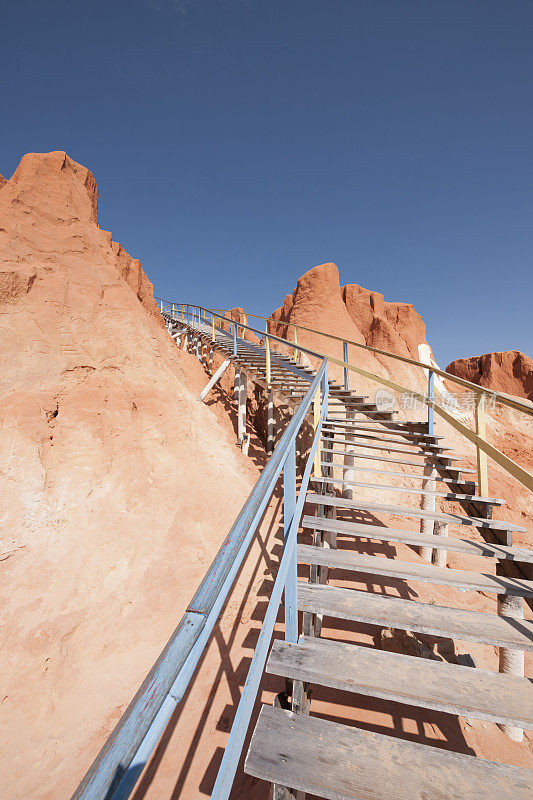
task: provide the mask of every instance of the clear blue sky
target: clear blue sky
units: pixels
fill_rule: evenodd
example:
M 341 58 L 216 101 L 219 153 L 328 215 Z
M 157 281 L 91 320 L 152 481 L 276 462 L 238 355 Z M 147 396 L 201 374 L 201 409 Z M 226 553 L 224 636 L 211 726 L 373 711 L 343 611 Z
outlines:
M 162 297 L 219 306 L 243 305 L 264 314 L 276 308 L 306 269 L 328 260 L 339 264 L 342 282 L 354 282 L 385 294 L 386 299 L 412 302 L 423 317 L 439 363 L 492 350 L 518 349 L 531 352 L 533 220 L 533 2 L 526 0 L 111 0 L 6 1 L 2 2 L 0 172 L 9 178 L 24 152 L 63 149 L 94 172 L 100 188 L 100 224 L 140 260 Z

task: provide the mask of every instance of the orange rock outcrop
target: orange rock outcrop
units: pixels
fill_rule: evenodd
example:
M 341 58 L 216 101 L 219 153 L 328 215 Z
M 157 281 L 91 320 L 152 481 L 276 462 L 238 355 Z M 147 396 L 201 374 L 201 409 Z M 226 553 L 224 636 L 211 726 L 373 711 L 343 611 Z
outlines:
M 294 341 L 294 332 L 288 322 L 333 335 L 345 340 L 387 351 L 418 360 L 424 360 L 418 346 L 423 345 L 431 353 L 427 343 L 424 323 L 411 304 L 386 302 L 380 293 L 367 290 L 355 284 L 349 284 L 341 287 L 338 267 L 332 263 L 326 263 L 312 268 L 300 277 L 293 293 L 286 296 L 282 307 L 273 312 L 269 330 L 284 338 Z M 348 361 L 363 369 L 400 382 L 422 391 L 426 388 L 426 380 L 421 370 L 376 354 L 353 345 L 348 346 Z M 342 343 L 310 332 L 298 331 L 298 343 L 343 360 Z M 362 390 L 374 393 L 378 387 L 365 379 L 352 374 L 351 382 Z M 330 371 L 339 381 L 342 376 L 342 368 L 333 366 Z
M 167 641 L 253 485 L 257 472 L 237 449 L 233 428 L 218 410 L 198 402 L 197 394 L 206 377 L 195 358 L 179 350 L 165 331 L 155 305 L 152 286 L 138 262 L 97 225 L 98 190 L 93 175 L 62 152 L 25 155 L 12 178 L 0 186 L 0 515 L 2 526 L 0 603 L 2 607 L 2 707 L 0 783 L 10 800 L 48 800 L 69 797 Z
M 463 378 L 486 388 L 525 398 L 533 401 L 533 360 L 519 351 L 494 352 L 488 353 L 478 357 L 474 356 L 455 360 L 445 368 L 452 375 Z

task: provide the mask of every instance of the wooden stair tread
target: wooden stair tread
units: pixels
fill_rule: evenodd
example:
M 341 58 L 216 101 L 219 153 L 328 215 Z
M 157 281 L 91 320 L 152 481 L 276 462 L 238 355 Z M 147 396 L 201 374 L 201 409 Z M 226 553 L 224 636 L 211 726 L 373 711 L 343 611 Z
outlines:
M 380 557 L 344 550 L 300 544 L 298 548 L 298 562 L 302 563 L 326 566 L 331 569 L 339 569 L 406 580 L 412 580 L 426 582 L 458 588 L 497 594 L 513 595 L 523 597 L 533 597 L 533 581 L 462 570 L 458 570 L 421 563 L 404 562 L 391 558 Z
M 339 483 L 345 486 L 351 486 L 403 493 L 412 493 L 420 495 L 431 495 L 445 499 L 457 501 L 461 500 L 500 506 L 506 504 L 506 501 L 500 498 L 495 498 L 481 497 L 471 494 L 447 492 L 443 492 L 386 484 L 376 484 L 347 480 L 343 478 L 321 477 L 313 476 L 309 479 L 316 483 L 324 484 Z
M 517 619 L 474 611 L 421 603 L 406 599 L 356 590 L 299 581 L 297 593 L 298 610 L 382 627 L 406 630 L 463 641 L 473 641 L 494 646 L 533 651 L 533 621 Z
M 322 461 L 321 464 L 327 467 L 332 467 L 336 469 L 353 470 L 355 469 L 359 472 L 363 472 L 391 476 L 396 477 L 400 477 L 411 480 L 421 480 L 425 481 L 429 480 L 428 476 L 421 474 L 416 474 L 392 471 L 373 468 L 356 467 L 348 465 Z M 448 483 L 455 485 L 462 485 L 466 482 L 462 481 L 459 484 L 457 479 L 444 477 L 437 474 L 432 480 Z M 467 481 L 468 485 L 477 485 L 477 481 Z
M 407 454 L 424 459 L 424 461 L 418 462 L 396 462 L 399 463 L 409 463 L 420 466 L 425 466 L 425 461 L 461 461 L 461 456 L 452 456 L 450 455 L 430 452 L 412 453 L 410 451 L 394 449 L 389 447 L 382 447 L 381 445 L 367 444 L 360 443 L 359 445 L 361 448 L 382 450 L 384 449 Z M 339 450 L 323 448 L 323 453 L 331 453 L 337 455 L 348 455 L 359 456 L 358 451 L 348 453 L 344 450 Z M 349 442 L 349 445 L 356 446 L 358 443 Z M 378 458 L 369 454 L 368 458 Z
M 342 451 L 329 450 L 323 449 L 323 454 L 328 453 L 343 456 L 349 455 L 354 458 L 371 459 L 369 460 L 419 467 L 427 466 L 423 461 L 419 462 L 393 458 L 371 454 L 365 454 L 357 452 L 349 453 Z M 453 467 L 445 465 L 435 465 L 450 472 L 469 473 L 475 472 L 476 470 L 458 467 Z M 427 454 L 426 460 L 432 462 L 439 459 L 437 455 Z M 453 459 L 458 460 L 457 457 Z M 336 466 L 334 463 L 332 466 Z
M 340 437 L 350 436 L 355 438 L 347 441 L 351 444 L 356 444 L 361 439 L 367 439 L 380 442 L 382 441 L 397 444 L 430 448 L 436 448 L 445 450 L 451 448 L 445 448 L 433 441 L 412 435 L 398 433 L 397 437 L 401 436 L 406 438 L 394 438 L 390 436 L 383 436 L 378 432 L 361 429 L 357 429 L 353 430 L 344 428 L 340 430 L 326 424 L 321 428 L 323 433 L 328 434 L 336 440 Z M 339 441 L 344 441 L 340 438 Z
M 417 532 L 360 523 L 353 523 L 324 517 L 310 516 L 304 516 L 302 520 L 302 526 L 307 529 L 334 532 L 343 535 L 393 542 L 398 542 L 418 547 L 423 546 L 439 548 L 468 555 L 533 563 L 533 550 L 483 542 L 475 542 L 450 536 L 426 535 Z
M 280 708 L 264 705 L 259 715 L 245 762 L 245 772 L 258 778 L 331 800 L 416 800 L 471 800 L 478 797 L 488 800 L 530 800 L 532 787 L 532 773 L 526 769 L 497 763 L 482 759 L 359 729 L 316 717 L 295 714 Z
M 352 430 L 359 431 L 366 430 L 362 425 L 362 421 L 347 421 L 328 418 L 327 417 L 324 423 L 324 428 L 334 428 L 344 430 L 351 432 Z M 440 440 L 446 438 L 443 436 L 437 436 L 425 433 L 409 432 L 410 431 L 403 432 L 388 428 L 383 430 L 372 431 L 373 435 L 377 435 L 382 433 L 386 435 L 392 433 L 396 435 L 410 438 L 436 440 Z
M 450 451 L 450 448 L 443 448 L 437 445 L 414 442 L 405 442 L 386 440 L 382 440 L 384 444 L 368 443 L 365 439 L 371 437 L 364 437 L 365 440 L 348 440 L 334 436 L 322 435 L 321 440 L 325 442 L 348 445 L 354 447 L 383 450 L 387 450 L 391 452 L 402 453 L 424 457 L 432 454 L 430 451 L 434 450 L 439 451 L 433 455 L 441 455 L 448 460 L 452 459 L 452 456 L 448 456 L 444 451 Z M 404 447 L 419 447 L 423 452 L 413 452 L 412 450 L 397 448 L 396 445 L 404 445 Z M 454 457 L 455 460 L 460 460 L 460 457 Z
M 533 683 L 529 680 L 486 670 L 453 664 L 320 638 L 302 636 L 297 644 L 276 640 L 273 645 L 266 668 L 269 673 L 341 690 L 431 709 L 437 711 L 531 729 L 533 728 Z
M 307 496 L 306 501 L 315 505 L 321 505 L 354 510 L 366 510 L 397 515 L 431 519 L 442 522 L 453 524 L 469 525 L 507 531 L 526 532 L 525 528 L 510 522 L 463 515 L 429 511 L 401 506 L 371 502 L 363 500 L 352 500 L 336 496 L 326 495 L 320 495 L 311 493 Z

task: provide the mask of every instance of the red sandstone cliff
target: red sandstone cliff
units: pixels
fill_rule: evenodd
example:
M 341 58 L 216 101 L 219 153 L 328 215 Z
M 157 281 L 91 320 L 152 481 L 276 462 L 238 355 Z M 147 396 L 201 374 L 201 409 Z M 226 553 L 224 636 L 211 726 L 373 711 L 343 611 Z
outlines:
M 3 225 L 0 229 L 0 250 L 3 262 L 0 277 L 0 300 L 15 300 L 19 293 L 24 293 L 35 279 L 37 262 L 41 260 L 44 264 L 59 260 L 82 258 L 93 251 L 97 258 L 115 267 L 143 304 L 161 325 L 161 320 L 153 294 L 153 286 L 142 269 L 138 259 L 133 259 L 119 243 L 112 241 L 112 233 L 98 229 L 98 188 L 92 172 L 70 159 L 63 150 L 44 154 L 25 154 L 11 179 L 0 182 Z M 50 253 L 50 241 L 53 230 L 54 246 Z
M 164 329 L 154 303 L 152 288 L 140 265 L 97 224 L 97 185 L 91 173 L 61 152 L 25 155 L 13 177 L 0 185 L 0 515 L 2 526 L 0 604 L 2 608 L 2 707 L 0 784 L 12 800 L 48 800 L 69 797 L 162 649 L 252 487 L 257 472 L 236 448 L 233 430 L 217 410 L 197 402 L 199 387 L 206 379 L 195 358 L 178 350 Z M 200 694 L 209 696 L 219 660 Z M 175 782 L 176 771 L 169 775 L 168 797 Z M 193 731 L 200 715 L 193 714 Z
M 483 355 L 460 359 L 454 361 L 446 367 L 446 371 L 453 375 L 460 377 L 490 389 L 533 400 L 533 360 L 521 352 L 514 350 L 510 351 L 488 353 Z
M 290 322 L 426 363 L 433 355 L 427 340 L 425 324 L 411 304 L 385 301 L 382 294 L 368 290 L 356 284 L 340 285 L 338 267 L 331 262 L 312 268 L 299 278 L 295 290 L 286 296 L 284 304 L 271 315 L 270 331 L 294 342 L 294 330 L 284 323 Z M 473 363 L 472 369 L 457 374 L 468 379 L 498 389 L 508 393 L 523 396 L 531 390 L 531 360 L 521 354 L 492 354 L 503 359 L 487 357 L 489 366 L 482 369 L 483 377 L 478 382 L 479 359 L 464 360 Z M 526 468 L 531 464 L 531 435 L 527 422 L 519 412 L 499 405 L 487 411 L 487 436 L 494 445 Z M 348 361 L 358 367 L 421 393 L 427 391 L 427 376 L 423 369 L 353 346 L 348 347 Z M 449 408 L 450 413 L 471 429 L 475 428 L 472 403 L 463 391 L 450 381 L 445 384 L 438 378 L 435 383 L 437 399 L 442 400 L 444 390 L 457 398 L 457 407 Z M 529 512 L 529 499 L 523 490 L 490 461 L 491 484 L 497 495 L 497 487 L 506 486 L 509 509 L 513 506 L 526 516 Z M 343 360 L 342 343 L 316 334 L 298 330 L 298 343 Z M 436 415 L 437 433 L 446 436 L 446 444 L 455 448 L 475 465 L 475 450 L 462 436 Z M 396 393 L 397 419 L 427 420 L 427 409 L 421 404 L 410 405 L 408 398 Z M 378 383 L 350 371 L 350 387 L 373 400 L 382 387 Z M 330 365 L 330 373 L 338 382 L 343 380 L 343 368 Z
M 340 285 L 338 266 L 332 263 L 327 263 L 312 268 L 299 278 L 295 291 L 285 297 L 284 305 L 270 316 L 279 323 L 271 323 L 270 330 L 292 341 L 294 337 L 293 330 L 283 322 L 289 322 L 334 335 L 346 340 L 388 351 L 417 360 L 424 360 L 431 351 L 427 343 L 424 323 L 412 305 L 405 303 L 385 302 L 383 296 L 355 284 Z M 354 346 L 348 346 L 348 360 L 358 367 L 424 391 L 426 380 L 421 370 Z M 298 343 L 343 360 L 342 343 L 312 333 L 298 331 Z M 352 374 L 351 384 L 374 394 L 377 385 Z M 342 369 L 333 367 L 330 372 L 338 379 L 342 376 Z

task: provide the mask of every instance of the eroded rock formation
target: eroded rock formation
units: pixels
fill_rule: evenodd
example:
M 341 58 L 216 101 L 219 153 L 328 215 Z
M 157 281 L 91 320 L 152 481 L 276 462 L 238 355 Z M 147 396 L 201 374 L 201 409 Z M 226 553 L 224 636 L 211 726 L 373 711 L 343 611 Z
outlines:
M 380 293 L 367 290 L 355 284 L 340 285 L 338 266 L 332 263 L 327 263 L 312 268 L 299 278 L 294 292 L 286 296 L 283 305 L 270 316 L 277 322 L 270 325 L 270 330 L 292 341 L 294 337 L 294 331 L 285 323 L 289 322 L 337 336 L 345 340 L 391 352 L 410 358 L 425 361 L 431 350 L 427 342 L 424 323 L 412 305 L 406 303 L 386 302 Z M 348 361 L 368 371 L 400 382 L 422 391 L 425 389 L 426 380 L 421 370 L 350 344 L 348 351 Z M 298 343 L 342 360 L 343 352 L 341 343 L 310 332 L 298 331 Z M 353 384 L 374 393 L 377 387 L 362 378 L 352 375 Z M 332 374 L 340 380 L 343 369 L 332 367 Z
M 61 152 L 25 155 L 12 178 L 0 186 L 0 325 L 2 364 L 0 375 L 1 591 L 3 649 L 0 669 L 3 677 L 0 782 L 13 800 L 69 797 L 167 640 L 252 487 L 257 472 L 236 448 L 233 430 L 218 413 L 197 401 L 198 387 L 189 388 L 199 362 L 176 347 L 162 326 L 150 283 L 139 263 L 97 225 L 97 185 L 91 173 Z
M 453 375 L 463 378 L 486 388 L 533 400 L 533 360 L 518 350 L 499 352 L 493 352 L 478 356 L 460 359 L 454 361 L 446 367 L 446 371 Z

